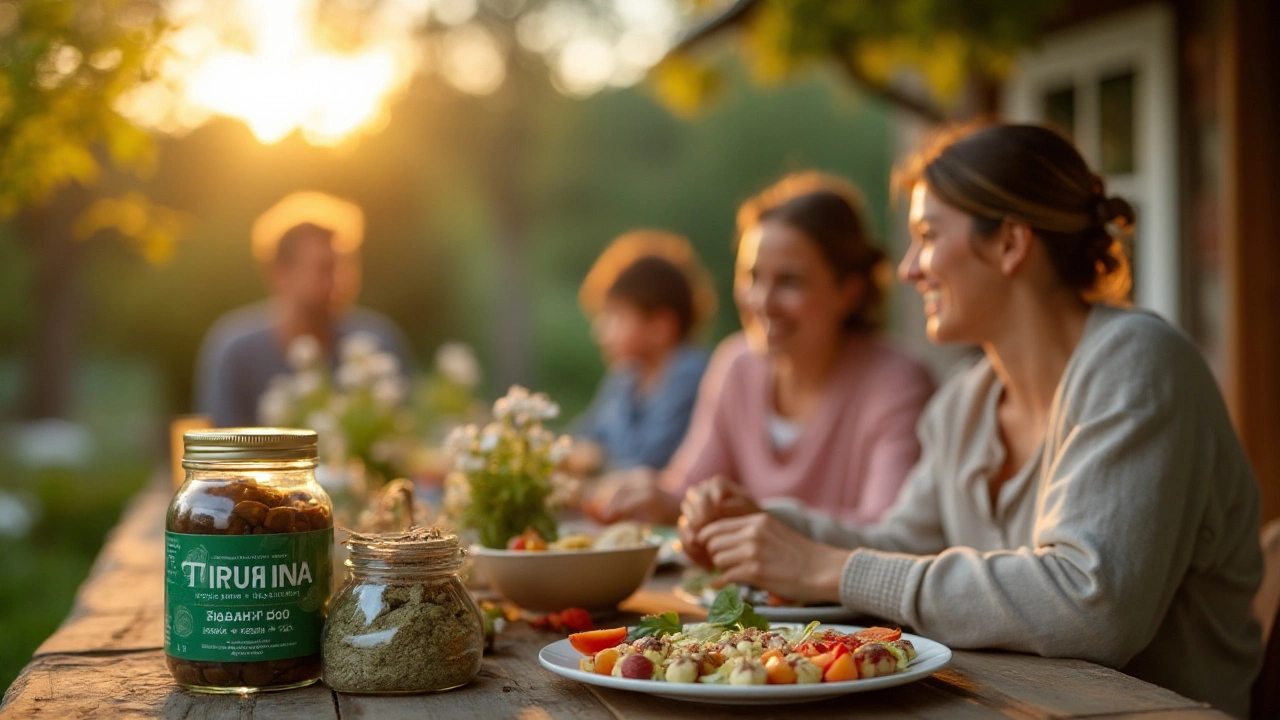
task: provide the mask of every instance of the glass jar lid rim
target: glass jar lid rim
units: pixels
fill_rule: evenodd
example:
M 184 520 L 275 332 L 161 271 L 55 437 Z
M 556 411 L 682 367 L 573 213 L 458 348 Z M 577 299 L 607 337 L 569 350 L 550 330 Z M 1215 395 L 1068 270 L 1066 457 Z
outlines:
M 197 461 L 240 460 L 304 460 L 317 458 L 317 434 L 314 430 L 295 428 L 257 427 L 237 427 L 208 429 L 188 431 L 183 434 L 184 450 L 184 460 Z

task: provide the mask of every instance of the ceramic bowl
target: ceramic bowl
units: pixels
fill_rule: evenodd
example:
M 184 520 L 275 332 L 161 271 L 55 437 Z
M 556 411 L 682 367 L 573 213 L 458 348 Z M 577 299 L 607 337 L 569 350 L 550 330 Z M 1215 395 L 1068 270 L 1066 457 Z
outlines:
M 661 543 L 659 538 L 637 546 L 621 548 L 563 551 L 524 551 L 496 550 L 473 545 L 469 552 L 476 569 L 486 577 L 495 592 L 523 609 L 539 612 L 559 611 L 569 607 L 579 607 L 589 610 L 611 609 L 638 589 L 652 573 Z

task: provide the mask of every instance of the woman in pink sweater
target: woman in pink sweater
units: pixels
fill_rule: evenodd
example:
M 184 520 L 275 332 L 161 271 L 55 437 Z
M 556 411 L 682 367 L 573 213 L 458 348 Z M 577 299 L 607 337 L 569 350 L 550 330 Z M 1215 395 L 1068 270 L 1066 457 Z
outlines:
M 662 473 L 647 467 L 605 477 L 587 505 L 603 522 L 630 517 L 656 522 L 674 522 L 686 488 L 713 476 L 724 475 L 758 498 L 790 498 L 850 520 L 874 521 L 891 505 L 920 451 L 913 428 L 934 387 L 925 367 L 878 335 L 877 318 L 882 292 L 874 277 L 884 255 L 868 243 L 856 188 L 839 178 L 812 172 L 787 176 L 746 203 L 739 210 L 734 294 L 745 330 L 721 342 L 702 381 L 691 427 L 670 465 Z

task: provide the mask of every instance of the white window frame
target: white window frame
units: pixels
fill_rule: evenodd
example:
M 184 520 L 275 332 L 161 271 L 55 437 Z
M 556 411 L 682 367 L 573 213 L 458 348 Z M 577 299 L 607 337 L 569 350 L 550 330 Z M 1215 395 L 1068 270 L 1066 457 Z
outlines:
M 1181 288 L 1181 245 L 1179 232 L 1176 55 L 1175 19 L 1173 9 L 1163 2 L 1113 13 L 1048 35 L 1038 48 L 1021 55 L 1005 88 L 1003 114 L 1012 121 L 1042 122 L 1044 93 L 1070 85 L 1075 88 L 1075 141 L 1092 167 L 1100 168 L 1098 81 L 1114 73 L 1131 69 L 1135 74 L 1134 99 L 1135 173 L 1122 176 L 1105 176 L 1108 192 L 1128 198 L 1138 206 L 1138 228 L 1135 251 L 1136 304 L 1154 310 L 1173 323 L 1180 322 Z

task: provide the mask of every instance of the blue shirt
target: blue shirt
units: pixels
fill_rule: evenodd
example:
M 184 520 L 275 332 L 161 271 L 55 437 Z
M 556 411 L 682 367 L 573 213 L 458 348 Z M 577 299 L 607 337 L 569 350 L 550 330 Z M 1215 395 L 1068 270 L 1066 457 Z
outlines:
M 201 347 L 196 370 L 196 411 L 210 416 L 215 427 L 258 426 L 258 403 L 274 376 L 292 373 L 284 350 L 278 342 L 271 302 L 266 301 L 235 310 L 218 319 L 205 337 Z M 335 332 L 336 343 L 353 333 L 364 332 L 376 337 L 380 348 L 396 355 L 407 378 L 413 367 L 412 355 L 401 331 L 389 318 L 365 308 L 353 308 L 337 321 Z
M 607 373 L 589 407 L 575 422 L 571 430 L 573 434 L 593 441 L 605 448 L 608 469 L 617 470 L 640 466 L 664 468 L 679 446 L 689 426 L 701 379 L 708 362 L 708 353 L 703 349 L 685 343 L 673 350 L 661 371 L 661 375 L 648 393 L 641 394 L 638 389 L 639 378 L 635 370 L 628 368 Z

